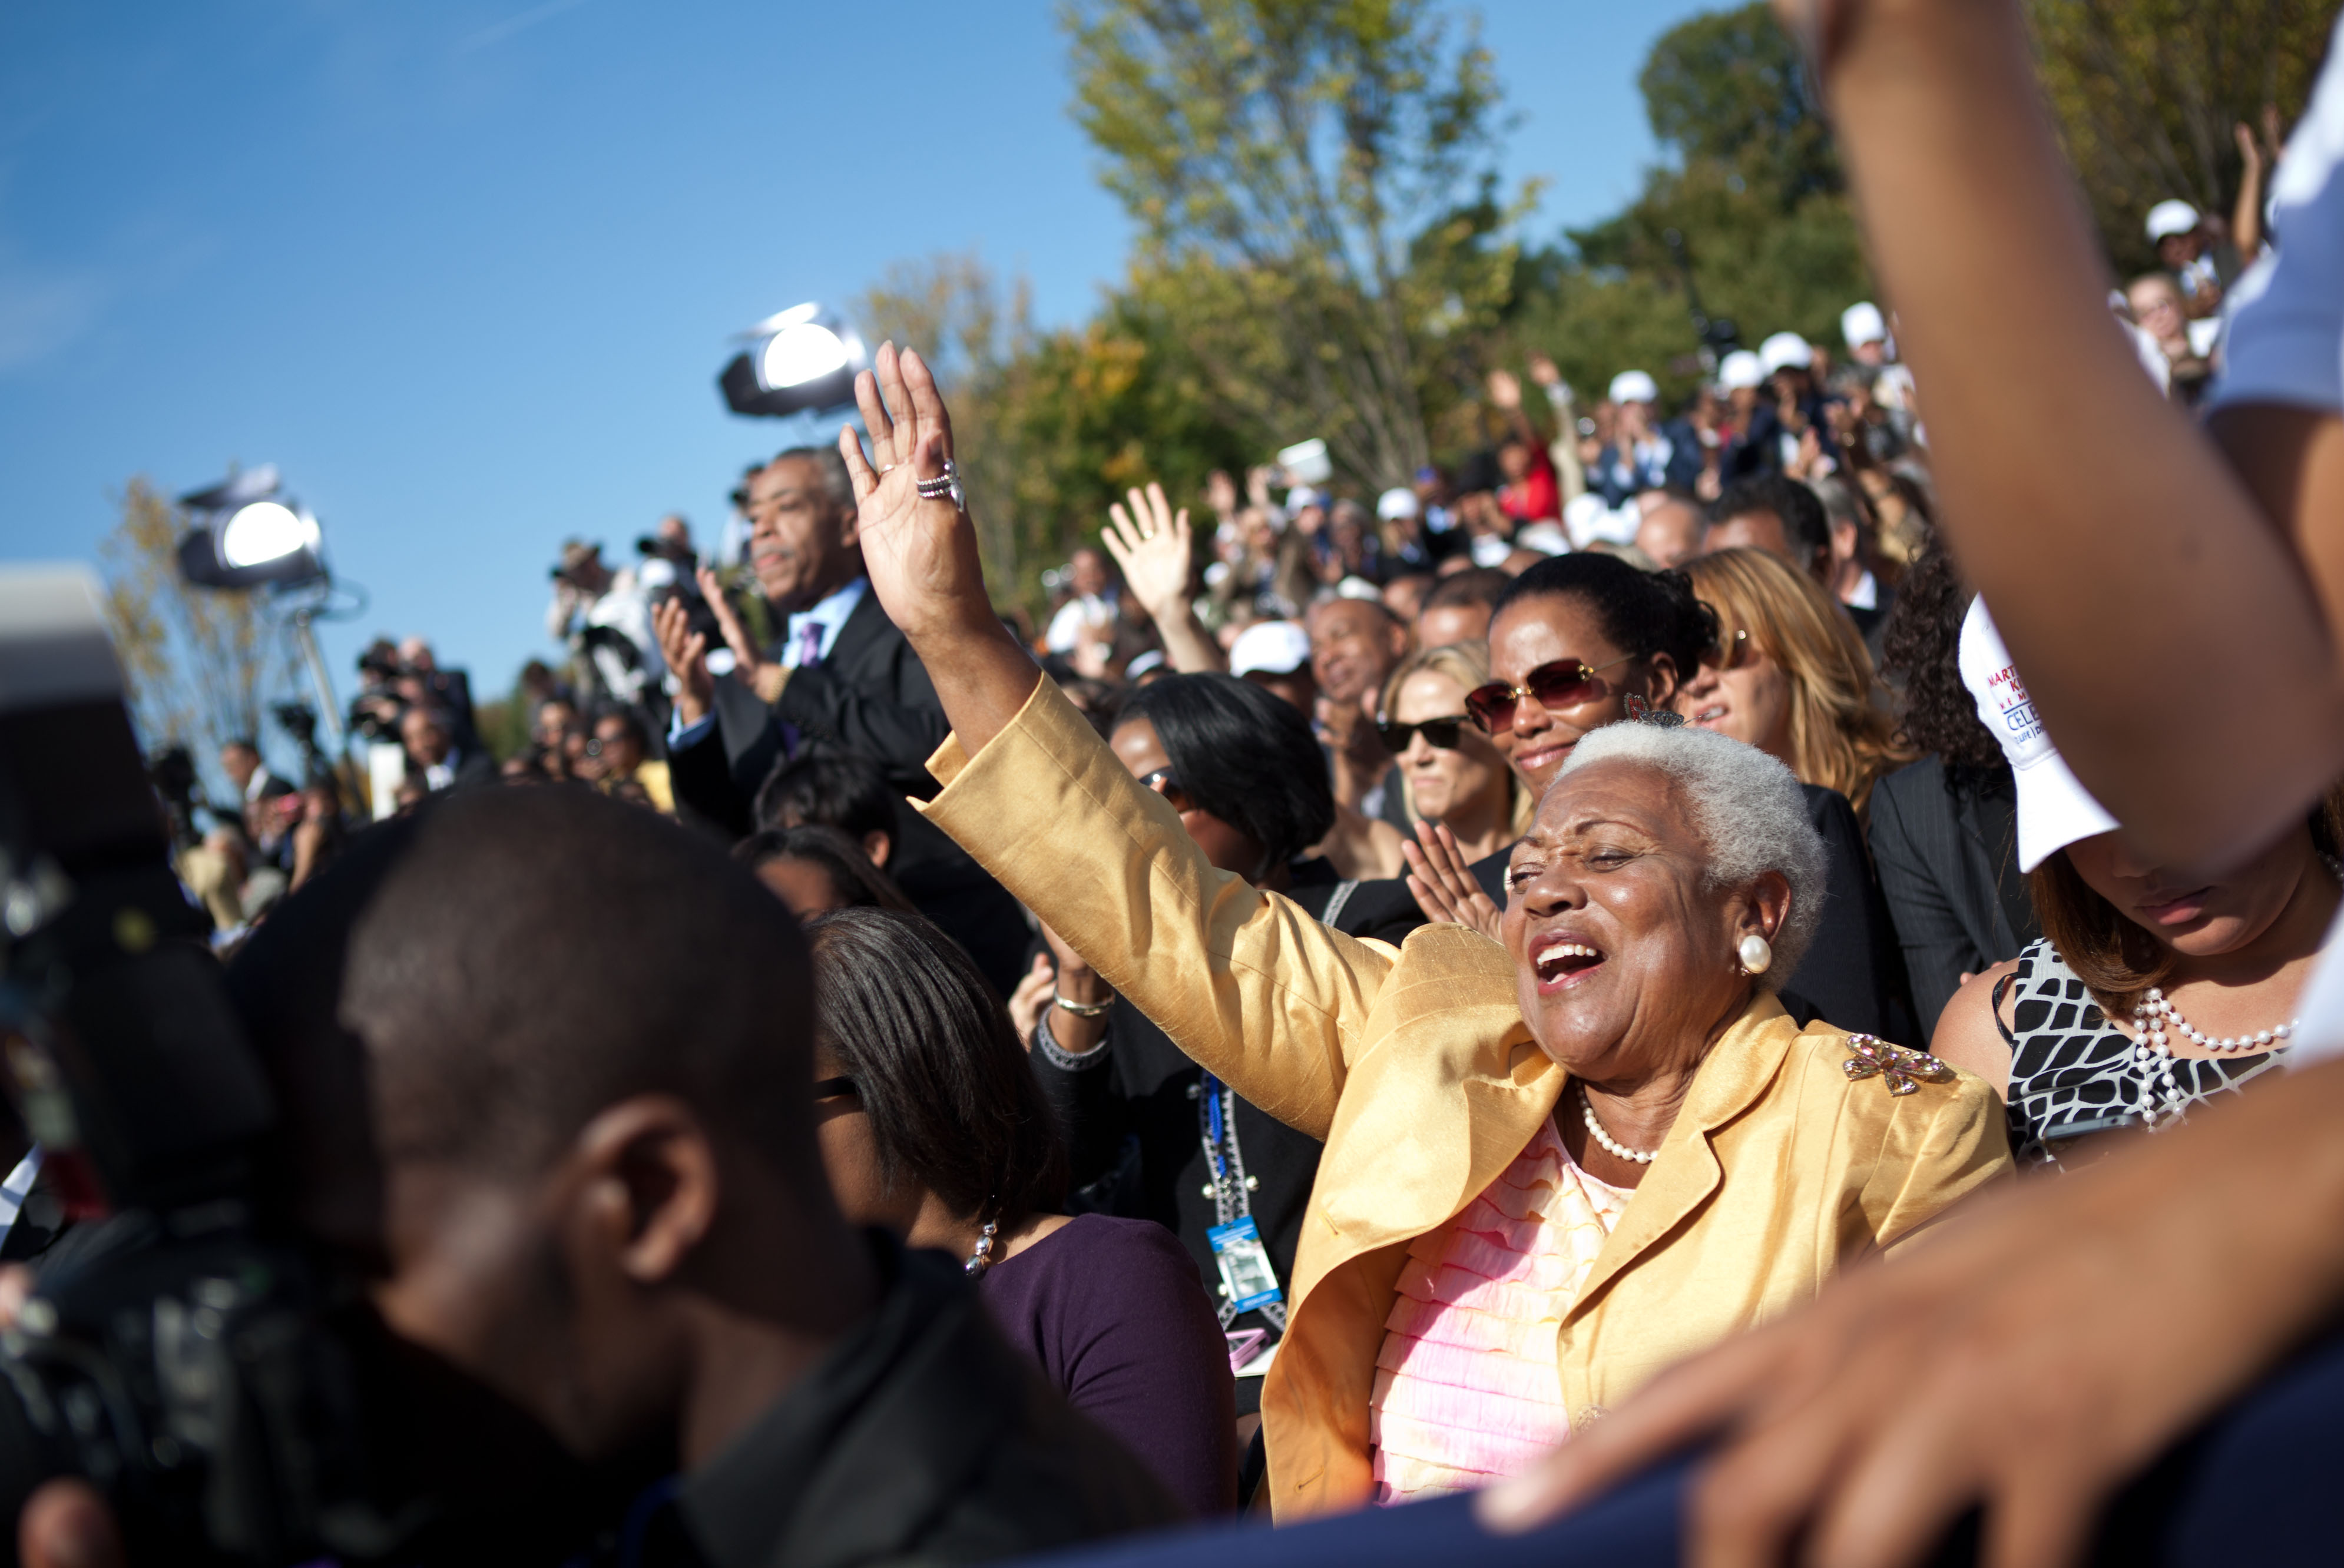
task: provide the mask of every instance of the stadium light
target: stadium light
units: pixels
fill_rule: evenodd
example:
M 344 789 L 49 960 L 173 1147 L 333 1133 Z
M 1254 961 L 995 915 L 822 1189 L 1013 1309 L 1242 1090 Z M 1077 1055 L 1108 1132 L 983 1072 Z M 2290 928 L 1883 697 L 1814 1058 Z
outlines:
M 289 587 L 326 579 L 321 532 L 315 518 L 291 498 L 282 495 L 278 472 L 273 464 L 241 471 L 220 484 L 180 497 L 181 505 L 197 516 L 196 525 L 180 539 L 177 559 L 188 582 L 208 588 L 237 588 L 272 585 Z
M 749 346 L 725 364 L 718 381 L 729 408 L 742 415 L 780 417 L 851 406 L 855 375 L 868 365 L 867 351 L 856 332 L 838 313 L 810 301 L 764 319 L 740 336 Z

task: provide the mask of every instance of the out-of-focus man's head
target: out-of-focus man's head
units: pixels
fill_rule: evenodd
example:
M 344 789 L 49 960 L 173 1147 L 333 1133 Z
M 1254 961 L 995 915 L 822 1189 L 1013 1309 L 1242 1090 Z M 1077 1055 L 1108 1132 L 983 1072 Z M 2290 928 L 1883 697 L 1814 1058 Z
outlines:
M 1703 548 L 1712 551 L 1733 548 L 1753 548 L 1770 550 L 1826 584 L 1832 566 L 1831 535 L 1824 503 L 1808 486 L 1784 476 L 1772 473 L 1740 481 L 1725 489 L 1713 508 Z
M 1635 547 L 1662 568 L 1673 568 L 1702 553 L 1708 523 L 1698 503 L 1686 497 L 1663 490 L 1648 492 L 1640 498 L 1641 518 L 1632 541 Z

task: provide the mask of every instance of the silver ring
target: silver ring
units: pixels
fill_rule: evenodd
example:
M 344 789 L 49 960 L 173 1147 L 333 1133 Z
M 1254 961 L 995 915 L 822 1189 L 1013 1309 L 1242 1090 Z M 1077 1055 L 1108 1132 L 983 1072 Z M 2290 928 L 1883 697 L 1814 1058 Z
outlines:
M 934 478 L 917 480 L 917 490 L 922 497 L 929 498 L 940 498 L 947 497 L 951 494 L 954 485 L 954 478 L 949 474 Z

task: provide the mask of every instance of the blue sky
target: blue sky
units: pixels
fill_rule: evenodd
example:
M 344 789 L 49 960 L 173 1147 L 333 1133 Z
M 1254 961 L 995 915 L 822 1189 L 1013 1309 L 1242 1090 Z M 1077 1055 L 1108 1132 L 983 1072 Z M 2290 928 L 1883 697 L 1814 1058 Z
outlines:
M 423 634 L 488 691 L 540 651 L 547 567 L 561 537 L 576 533 L 622 548 L 666 510 L 682 509 L 709 538 L 732 478 L 774 432 L 723 410 L 712 382 L 734 330 L 800 299 L 849 297 L 898 258 L 975 247 L 1000 271 L 1026 273 L 1045 324 L 1079 320 L 1121 271 L 1129 230 L 1069 116 L 1066 49 L 1047 0 L 853 6 L 577 0 L 133 0 L 111 6 L 23 0 L 0 7 L 0 559 L 90 558 L 129 476 L 190 489 L 240 463 L 275 462 L 323 521 L 336 569 L 372 594 L 364 618 L 326 629 L 327 654 L 347 700 L 356 648 L 376 630 Z M 1508 174 L 1549 182 L 1534 234 L 1613 211 L 1654 155 L 1633 80 L 1652 40 L 1700 3 L 1494 0 L 1479 7 L 1518 125 L 1506 147 Z

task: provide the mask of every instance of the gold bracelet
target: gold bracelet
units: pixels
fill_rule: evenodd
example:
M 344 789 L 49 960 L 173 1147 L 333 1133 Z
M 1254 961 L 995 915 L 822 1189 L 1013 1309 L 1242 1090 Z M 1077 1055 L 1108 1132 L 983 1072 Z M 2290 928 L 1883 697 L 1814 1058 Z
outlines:
M 1053 1005 L 1077 1018 L 1097 1018 L 1111 1011 L 1115 1000 L 1113 996 L 1104 1002 L 1094 1004 L 1086 1004 L 1071 1001 L 1054 990 Z

